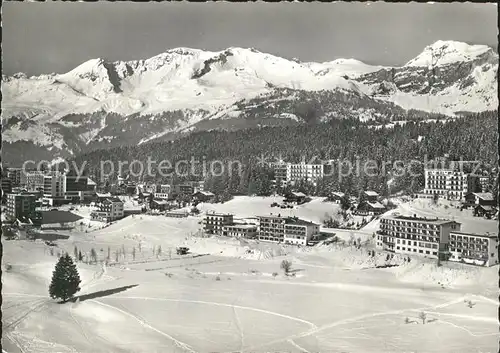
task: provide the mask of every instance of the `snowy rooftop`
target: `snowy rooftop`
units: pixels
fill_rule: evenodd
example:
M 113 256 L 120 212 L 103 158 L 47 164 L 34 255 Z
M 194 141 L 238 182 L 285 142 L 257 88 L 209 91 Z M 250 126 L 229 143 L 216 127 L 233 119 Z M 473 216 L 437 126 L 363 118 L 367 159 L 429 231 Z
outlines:
M 417 221 L 422 223 L 441 224 L 454 223 L 458 223 L 458 222 L 451 220 L 442 219 L 436 218 L 433 219 L 431 218 L 422 217 L 410 216 L 396 215 L 398 216 L 391 216 L 385 217 L 383 218 L 396 220 Z
M 485 200 L 486 201 L 493 201 L 494 199 L 492 193 L 487 192 L 483 193 L 471 193 L 481 199 Z
M 498 236 L 499 235 L 490 233 L 482 234 L 471 233 L 465 232 L 455 231 L 451 231 L 450 233 L 455 234 L 462 235 L 479 237 L 488 238 L 498 238 Z

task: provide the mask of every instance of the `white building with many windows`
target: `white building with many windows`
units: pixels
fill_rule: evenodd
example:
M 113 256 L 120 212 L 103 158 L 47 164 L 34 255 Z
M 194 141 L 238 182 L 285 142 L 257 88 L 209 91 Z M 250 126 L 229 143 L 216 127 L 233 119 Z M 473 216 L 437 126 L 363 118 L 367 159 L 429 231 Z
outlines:
M 124 209 L 124 203 L 120 199 L 116 198 L 108 198 L 104 200 L 98 205 L 98 209 L 91 213 L 91 219 L 106 222 L 111 222 L 123 218 L 125 214 Z
M 461 224 L 451 220 L 435 219 L 395 215 L 380 219 L 380 228 L 377 232 L 376 247 L 379 249 L 398 253 L 419 255 L 433 258 L 437 258 L 439 254 L 448 251 L 448 245 L 451 231 L 460 231 Z
M 471 264 L 490 266 L 495 265 L 499 263 L 498 254 L 498 238 L 497 234 L 476 234 L 453 231 L 450 233 L 449 246 L 450 256 L 449 260 Z
M 301 180 L 310 182 L 314 184 L 320 179 L 324 177 L 324 170 L 325 166 L 322 164 L 312 164 L 302 163 L 296 164 L 280 162 L 273 165 L 275 176 L 276 183 L 281 186 L 292 185 L 296 183 Z
M 425 176 L 425 183 L 424 194 L 431 195 L 438 195 L 438 197 L 450 200 L 463 200 L 464 196 L 468 193 L 468 175 L 462 171 L 453 169 L 431 168 L 425 168 L 424 172 Z
M 298 245 L 307 245 L 314 235 L 319 233 L 319 225 L 314 223 L 310 222 L 294 217 L 282 217 L 279 215 L 271 215 L 267 216 L 259 216 L 259 240 Z

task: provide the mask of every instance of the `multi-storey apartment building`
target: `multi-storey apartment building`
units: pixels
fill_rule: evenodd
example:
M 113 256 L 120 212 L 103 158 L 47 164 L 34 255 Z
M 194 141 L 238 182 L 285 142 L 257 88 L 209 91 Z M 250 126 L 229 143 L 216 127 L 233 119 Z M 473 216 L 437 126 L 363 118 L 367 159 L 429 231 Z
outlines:
M 27 193 L 11 194 L 7 194 L 7 200 L 5 212 L 7 218 L 12 220 L 19 219 L 30 219 L 35 224 L 41 222 L 41 214 L 36 211 L 36 196 L 32 194 Z
M 288 219 L 279 215 L 276 216 L 272 215 L 268 216 L 259 216 L 259 240 L 266 241 L 280 242 L 284 242 L 285 232 L 285 225 Z
M 491 191 L 491 186 L 490 177 L 487 175 L 480 175 L 482 176 L 478 176 L 478 183 L 481 190 L 481 192 L 486 192 Z
M 295 218 L 290 220 L 290 222 L 285 224 L 284 242 L 287 244 L 291 244 L 300 245 L 306 246 L 313 236 L 319 233 L 320 226 L 317 224 L 303 220 Z
M 8 168 L 7 171 L 7 176 L 11 181 L 13 187 L 17 187 L 21 185 L 23 177 L 23 173 L 21 168 Z
M 203 231 L 207 234 L 214 234 L 223 235 L 223 227 L 229 225 L 233 225 L 233 215 L 231 214 L 210 213 L 206 215 L 203 221 Z
M 324 170 L 325 166 L 322 164 L 312 164 L 302 163 L 296 164 L 280 162 L 278 163 L 273 163 L 272 166 L 274 170 L 276 184 L 280 186 L 292 185 L 301 180 L 308 181 L 312 183 L 316 183 L 318 179 L 324 178 Z
M 446 251 L 448 246 L 450 233 L 453 231 L 460 231 L 461 224 L 451 220 L 433 219 L 396 215 L 382 218 L 380 224 L 380 229 L 377 233 L 376 247 L 380 249 L 398 253 L 419 255 L 436 258 L 442 253 Z
M 292 183 L 292 184 L 298 181 L 303 180 L 308 181 L 314 183 L 319 179 L 323 178 L 324 174 L 324 166 L 321 164 L 311 164 L 302 163 L 298 164 L 287 164 L 287 181 Z
M 43 198 L 56 199 L 64 199 L 66 190 L 66 175 L 58 172 L 51 172 L 44 176 L 43 193 Z
M 26 189 L 29 191 L 43 191 L 44 185 L 44 178 L 45 174 L 43 172 L 39 171 L 29 171 L 25 173 L 26 183 Z
M 96 183 L 91 179 L 85 176 L 77 177 L 79 176 L 66 176 L 66 184 L 65 197 L 68 199 L 79 200 L 83 200 L 91 198 L 95 195 L 96 191 Z
M 154 193 L 154 197 L 158 199 L 169 199 L 169 198 L 171 195 L 171 185 L 165 184 L 163 184 L 158 187 L 156 192 Z
M 283 187 L 287 186 L 287 169 L 288 163 L 280 162 L 273 164 L 272 166 L 274 170 L 274 176 L 276 184 L 276 186 Z
M 319 233 L 319 225 L 296 218 L 270 215 L 271 216 L 259 216 L 259 240 L 293 244 L 307 245 L 308 241 L 316 234 Z
M 468 175 L 462 171 L 454 169 L 445 169 L 428 167 L 424 169 L 425 177 L 425 185 L 424 194 L 437 195 L 439 197 L 451 200 L 462 200 L 468 191 L 469 187 Z
M 449 246 L 450 256 L 449 261 L 458 261 L 480 265 L 491 266 L 495 265 L 499 263 L 498 254 L 498 236 L 495 234 L 474 234 L 455 231 L 450 232 Z
M 120 219 L 124 217 L 124 203 L 120 199 L 115 197 L 116 198 L 108 198 L 103 201 L 98 205 L 98 209 L 94 211 L 91 215 L 91 219 L 96 220 L 107 222 L 112 222 L 112 221 Z
M 2 177 L 1 180 L 1 185 L 2 195 L 4 194 L 11 193 L 12 191 L 12 181 L 8 178 Z

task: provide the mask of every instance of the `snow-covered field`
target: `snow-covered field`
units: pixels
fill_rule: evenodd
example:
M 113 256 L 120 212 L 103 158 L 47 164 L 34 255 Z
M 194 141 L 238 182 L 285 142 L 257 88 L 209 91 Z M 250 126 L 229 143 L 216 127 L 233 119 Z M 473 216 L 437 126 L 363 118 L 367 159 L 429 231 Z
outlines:
M 315 352 L 497 352 L 499 340 L 497 315 L 498 299 L 497 277 L 498 267 L 486 268 L 447 263 L 438 268 L 433 261 L 413 257 L 409 263 L 397 255 L 387 263 L 384 252 L 369 257 L 367 249 L 333 245 L 300 248 L 225 238 L 202 238 L 195 236 L 200 226 L 201 216 L 178 219 L 156 216 L 135 215 L 117 222 L 105 228 L 88 231 L 73 230 L 68 240 L 58 241 L 54 253 L 66 250 L 72 255 L 75 245 L 85 254 L 93 247 L 102 261 L 110 251 L 109 266 L 78 263 L 82 283 L 78 301 L 59 305 L 48 298 L 48 285 L 57 258 L 43 242 L 4 241 L 2 272 L 3 349 L 8 352 Z M 200 205 L 202 211 L 233 212 L 243 218 L 265 213 L 270 199 L 242 198 L 220 205 Z M 289 211 L 305 218 L 323 217 L 326 208 L 335 206 L 319 201 Z M 292 260 L 292 276 L 285 276 L 280 269 L 282 259 Z M 169 250 L 179 246 L 189 246 L 191 254 L 179 256 Z M 411 207 L 412 212 L 420 206 L 416 203 L 399 207 Z M 427 313 L 426 324 L 419 317 L 421 312 Z M 383 264 L 395 267 L 373 268 Z M 470 308 L 465 300 L 471 300 L 474 304 Z

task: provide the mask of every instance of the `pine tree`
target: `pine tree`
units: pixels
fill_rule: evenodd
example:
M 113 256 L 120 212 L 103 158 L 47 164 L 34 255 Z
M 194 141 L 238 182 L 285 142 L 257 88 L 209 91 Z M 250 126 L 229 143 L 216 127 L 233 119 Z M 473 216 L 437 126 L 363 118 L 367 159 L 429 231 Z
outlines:
M 58 298 L 65 302 L 74 296 L 74 294 L 80 290 L 79 285 L 81 282 L 77 268 L 71 257 L 70 257 L 68 253 L 59 258 L 59 260 L 55 267 L 49 289 L 50 297 L 54 299 Z
M 74 256 L 76 262 L 78 259 L 78 250 L 76 246 L 74 248 Z

